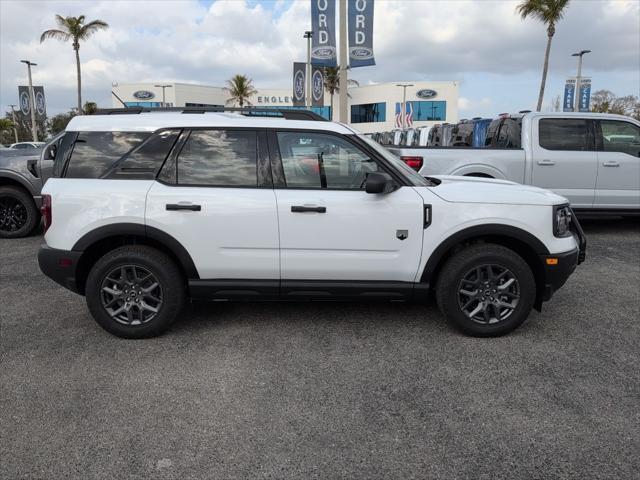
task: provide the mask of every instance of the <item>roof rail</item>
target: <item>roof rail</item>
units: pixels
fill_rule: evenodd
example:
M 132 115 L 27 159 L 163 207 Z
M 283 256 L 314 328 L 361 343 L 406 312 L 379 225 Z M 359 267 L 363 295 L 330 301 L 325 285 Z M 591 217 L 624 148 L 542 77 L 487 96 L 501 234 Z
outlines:
M 290 120 L 298 120 L 327 121 L 324 117 L 310 110 L 298 109 L 266 108 L 244 107 L 245 108 L 231 107 L 160 107 L 155 108 L 151 107 L 142 107 L 135 106 L 124 108 L 98 109 L 93 115 L 135 114 L 159 112 L 173 112 L 187 114 L 203 114 L 207 112 L 236 112 L 246 116 L 254 116 L 284 118 Z

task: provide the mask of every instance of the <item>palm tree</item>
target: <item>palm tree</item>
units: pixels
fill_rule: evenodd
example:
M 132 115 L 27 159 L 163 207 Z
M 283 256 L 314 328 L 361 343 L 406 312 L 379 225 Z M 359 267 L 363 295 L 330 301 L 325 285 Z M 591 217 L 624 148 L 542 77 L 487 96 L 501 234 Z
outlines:
M 542 78 L 541 83 L 537 106 L 537 111 L 541 110 L 543 100 L 546 81 L 550 51 L 552 39 L 556 30 L 556 25 L 563 17 L 570 0 L 524 0 L 516 7 L 516 11 L 521 15 L 522 19 L 526 19 L 528 17 L 532 17 L 544 23 L 547 27 L 547 44 L 545 54 Z
M 73 17 L 64 17 L 60 15 L 56 15 L 56 19 L 59 29 L 50 29 L 43 32 L 40 38 L 41 44 L 46 39 L 50 38 L 65 41 L 71 40 L 73 48 L 75 52 L 77 72 L 77 92 L 78 112 L 82 115 L 81 82 L 81 68 L 79 54 L 80 42 L 88 39 L 91 35 L 99 30 L 109 28 L 108 24 L 101 20 L 95 20 L 85 24 L 85 16 Z
M 244 107 L 246 103 L 248 106 L 252 105 L 248 99 L 257 93 L 257 91 L 252 84 L 253 80 L 244 75 L 236 74 L 230 79 L 226 81 L 227 86 L 223 89 L 230 94 L 230 98 L 225 102 L 228 104 L 239 104 L 240 108 Z
M 95 114 L 98 109 L 97 104 L 94 102 L 87 101 L 84 105 L 82 114 L 89 115 Z
M 325 67 L 324 72 L 324 83 L 326 91 L 330 94 L 330 110 L 331 120 L 333 120 L 334 104 L 334 94 L 339 93 L 340 89 L 339 82 L 339 67 Z M 348 79 L 348 86 L 359 86 L 359 84 L 356 80 Z

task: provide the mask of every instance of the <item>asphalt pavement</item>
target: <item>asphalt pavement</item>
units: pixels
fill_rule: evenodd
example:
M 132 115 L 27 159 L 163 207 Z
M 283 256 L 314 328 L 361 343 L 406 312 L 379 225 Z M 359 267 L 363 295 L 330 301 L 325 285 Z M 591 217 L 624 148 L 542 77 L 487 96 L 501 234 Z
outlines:
M 587 259 L 552 300 L 511 335 L 496 339 L 467 338 L 449 327 L 434 305 L 376 304 L 263 304 L 199 303 L 186 309 L 180 322 L 163 337 L 139 341 L 121 340 L 106 333 L 93 321 L 82 298 L 59 287 L 39 272 L 35 257 L 41 236 L 18 240 L 0 240 L 0 322 L 1 329 L 0 474 L 3 479 L 195 479 L 312 478 L 421 479 L 621 479 L 640 478 L 640 221 L 612 219 L 582 221 L 589 241 Z

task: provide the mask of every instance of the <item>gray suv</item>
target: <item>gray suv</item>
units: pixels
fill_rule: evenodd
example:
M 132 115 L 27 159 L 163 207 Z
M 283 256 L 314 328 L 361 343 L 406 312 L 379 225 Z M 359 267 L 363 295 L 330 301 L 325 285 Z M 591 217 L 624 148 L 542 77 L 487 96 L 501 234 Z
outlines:
M 44 183 L 50 175 L 56 152 L 64 133 L 60 133 L 46 144 L 43 148 L 31 149 L 0 149 L 0 238 L 15 238 L 24 237 L 32 233 L 40 225 L 40 216 L 41 190 Z

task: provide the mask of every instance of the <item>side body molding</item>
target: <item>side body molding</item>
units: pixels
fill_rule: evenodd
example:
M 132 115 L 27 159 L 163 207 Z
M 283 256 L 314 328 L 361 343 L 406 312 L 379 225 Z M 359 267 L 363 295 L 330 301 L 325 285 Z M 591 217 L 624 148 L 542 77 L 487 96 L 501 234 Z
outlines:
M 97 242 L 110 237 L 114 237 L 130 235 L 146 237 L 159 243 L 173 253 L 175 257 L 179 260 L 189 279 L 199 279 L 199 274 L 191 257 L 183 245 L 172 236 L 156 228 L 136 223 L 120 223 L 100 227 L 86 234 L 75 243 L 72 249 L 74 251 L 84 251 Z

